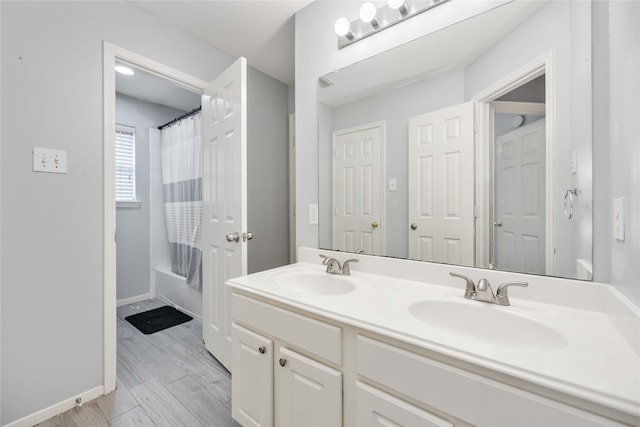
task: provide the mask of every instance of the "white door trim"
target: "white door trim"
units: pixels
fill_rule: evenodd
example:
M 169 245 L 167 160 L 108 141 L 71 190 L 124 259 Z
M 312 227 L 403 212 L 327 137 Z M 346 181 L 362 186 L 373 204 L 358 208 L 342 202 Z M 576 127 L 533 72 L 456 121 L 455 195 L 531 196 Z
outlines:
M 103 357 L 103 378 L 105 395 L 116 388 L 116 269 L 115 218 L 115 150 L 114 146 L 115 124 L 115 73 L 114 68 L 116 60 L 128 63 L 140 69 L 171 81 L 186 89 L 202 94 L 207 82 L 123 48 L 104 41 L 103 46 L 103 332 L 104 336 Z
M 289 159 L 289 172 L 288 174 L 289 180 L 289 258 L 291 263 L 297 263 L 296 233 L 296 220 L 295 215 L 296 205 L 295 201 L 296 187 L 296 176 L 295 172 L 296 168 L 296 145 L 295 122 L 295 113 L 290 113 L 288 125 L 289 131 L 289 147 L 288 151 Z
M 380 201 L 381 205 L 380 210 L 380 222 L 382 225 L 380 239 L 381 255 L 386 255 L 386 241 L 385 237 L 386 233 L 386 169 L 386 121 L 382 120 L 335 131 L 332 134 L 332 152 L 331 156 L 332 160 L 332 217 L 337 203 L 336 198 L 337 192 L 335 187 L 336 181 L 335 177 L 336 175 L 335 154 L 336 146 L 336 138 L 340 135 L 378 127 L 381 129 L 380 154 L 380 165 L 381 169 L 380 178 L 380 188 L 381 194 Z M 332 220 L 332 246 L 336 236 L 335 220 Z
M 555 121 L 555 85 L 553 65 L 553 52 L 549 50 L 517 70 L 475 95 L 472 99 L 476 104 L 476 122 L 477 126 L 476 151 L 476 197 L 477 203 L 476 252 L 477 256 L 476 265 L 480 267 L 487 267 L 489 260 L 489 248 L 487 244 L 491 235 L 489 220 L 492 216 L 493 191 L 491 180 L 494 166 L 492 142 L 493 132 L 493 126 L 491 102 L 527 82 L 544 74 L 545 78 L 545 114 L 547 123 L 546 130 L 546 182 L 545 259 L 545 274 L 553 275 L 555 268 L 555 244 L 554 187 L 555 170 L 554 153 L 556 128 Z

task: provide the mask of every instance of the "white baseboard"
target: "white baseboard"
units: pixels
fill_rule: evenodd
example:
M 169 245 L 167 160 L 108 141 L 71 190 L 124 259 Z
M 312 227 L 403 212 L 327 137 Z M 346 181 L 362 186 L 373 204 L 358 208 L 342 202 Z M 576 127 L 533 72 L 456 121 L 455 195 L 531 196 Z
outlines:
M 98 397 L 104 394 L 104 386 L 100 386 L 87 391 L 56 404 L 5 425 L 4 427 L 30 427 L 47 420 L 75 407 L 77 399 L 81 399 L 81 405 L 85 404 Z
M 131 304 L 150 299 L 154 298 L 153 297 L 151 293 L 146 293 L 148 294 L 144 294 L 132 297 L 117 300 L 116 306 L 119 307 L 125 305 Z

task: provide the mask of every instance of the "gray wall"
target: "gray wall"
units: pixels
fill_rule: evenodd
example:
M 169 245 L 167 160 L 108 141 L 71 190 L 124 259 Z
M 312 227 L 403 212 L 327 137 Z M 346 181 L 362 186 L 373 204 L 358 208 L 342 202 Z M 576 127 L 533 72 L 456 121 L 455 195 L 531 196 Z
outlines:
M 613 198 L 624 198 L 625 220 L 625 241 L 619 241 L 612 238 L 612 227 L 606 228 L 604 237 L 611 240 L 611 282 L 640 306 L 640 120 L 640 78 L 640 3 L 610 1 L 610 32 L 609 71 L 610 82 L 609 117 L 610 131 L 609 146 L 610 200 L 602 200 L 611 211 Z
M 181 115 L 184 111 L 169 107 L 145 102 L 129 96 L 118 94 L 116 98 L 116 123 L 136 128 L 136 197 L 141 203 L 139 207 L 134 208 L 124 207 L 117 207 L 116 212 L 117 244 L 117 289 L 116 298 L 120 300 L 150 293 L 150 195 L 149 170 L 150 166 L 149 151 L 149 128 L 155 128 Z
M 289 91 L 286 85 L 249 66 L 248 75 L 248 137 L 247 158 L 248 180 L 248 227 L 255 237 L 248 245 L 248 272 L 251 273 L 288 264 L 289 258 L 288 177 L 288 127 Z
M 2 126 L 1 192 L 2 196 L 1 231 L 2 277 L 1 319 L 2 425 L 11 422 L 103 384 L 103 181 L 102 131 L 103 109 L 102 84 L 102 41 L 106 40 L 207 81 L 211 80 L 232 63 L 233 58 L 214 49 L 208 44 L 166 24 L 128 2 L 21 2 L 1 1 L 1 100 Z M 31 172 L 31 150 L 33 145 L 68 150 L 68 172 L 65 176 Z

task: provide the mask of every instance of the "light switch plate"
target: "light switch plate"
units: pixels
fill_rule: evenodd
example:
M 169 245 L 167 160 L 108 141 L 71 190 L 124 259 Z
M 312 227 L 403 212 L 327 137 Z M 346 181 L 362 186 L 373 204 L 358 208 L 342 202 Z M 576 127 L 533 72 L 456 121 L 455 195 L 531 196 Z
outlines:
M 624 228 L 624 198 L 618 198 L 613 200 L 613 234 L 615 239 L 621 241 L 625 241 Z
M 396 191 L 397 189 L 397 180 L 395 179 L 389 179 L 389 188 L 388 186 L 389 191 Z
M 44 148 L 33 147 L 32 154 L 32 170 L 35 172 L 43 172 L 63 174 L 67 174 L 67 152 L 63 150 L 59 150 Z
M 318 209 L 318 205 L 316 204 L 310 204 L 309 207 L 309 224 L 313 225 L 318 224 L 318 215 L 319 217 Z

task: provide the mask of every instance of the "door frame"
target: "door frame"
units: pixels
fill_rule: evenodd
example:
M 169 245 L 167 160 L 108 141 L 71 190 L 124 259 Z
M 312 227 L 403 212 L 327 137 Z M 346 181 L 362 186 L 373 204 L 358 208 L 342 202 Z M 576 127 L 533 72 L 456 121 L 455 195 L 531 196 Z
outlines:
M 103 40 L 103 339 L 103 375 L 104 395 L 116 389 L 116 318 L 116 242 L 115 163 L 115 72 L 114 67 L 116 61 L 123 62 L 170 81 L 186 89 L 199 94 L 204 93 L 207 82 L 176 69 Z
M 545 160 L 546 164 L 545 191 L 545 274 L 550 275 L 555 271 L 555 218 L 554 213 L 555 147 L 555 91 L 553 61 L 553 52 L 549 50 L 474 96 L 472 98 L 476 105 L 476 230 L 476 266 L 487 267 L 489 262 L 491 230 L 490 220 L 493 216 L 493 203 L 494 149 L 493 139 L 494 135 L 493 118 L 494 112 L 491 103 L 500 97 L 541 75 L 545 74 L 545 115 L 547 123 L 545 133 Z
M 335 131 L 332 132 L 332 150 L 331 154 L 332 172 L 332 209 L 331 213 L 332 217 L 332 247 L 335 248 L 334 241 L 335 241 L 336 225 L 335 221 L 336 197 L 337 192 L 335 188 L 336 182 L 336 167 L 335 163 L 336 143 L 337 136 L 344 134 L 375 128 L 381 128 L 380 155 L 380 190 L 381 194 L 380 201 L 381 205 L 380 210 L 380 223 L 382 224 L 380 232 L 380 243 L 381 253 L 377 255 L 386 255 L 386 241 L 385 237 L 386 233 L 386 178 L 387 174 L 386 167 L 386 121 L 382 120 Z

